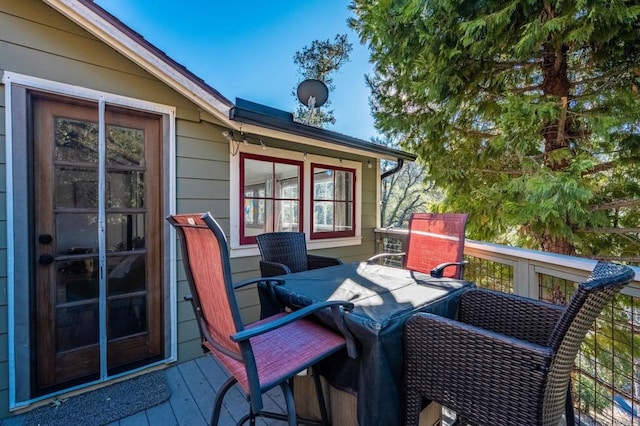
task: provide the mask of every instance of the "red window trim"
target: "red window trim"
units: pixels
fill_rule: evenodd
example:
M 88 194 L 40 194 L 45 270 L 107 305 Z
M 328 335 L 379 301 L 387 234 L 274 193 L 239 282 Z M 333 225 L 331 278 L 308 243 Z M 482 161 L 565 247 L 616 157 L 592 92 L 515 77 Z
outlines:
M 299 205 L 298 209 L 299 215 L 299 227 L 300 231 L 304 231 L 304 162 L 299 161 L 248 153 L 240 152 L 240 169 L 239 173 L 240 177 L 240 181 L 239 214 L 240 218 L 239 225 L 239 245 L 256 244 L 255 236 L 245 236 L 244 210 L 245 196 L 245 159 L 264 161 L 275 163 L 288 164 L 298 166 L 299 172 L 299 180 L 298 199 Z M 278 200 L 274 197 L 271 197 L 272 200 Z
M 317 239 L 324 239 L 346 237 L 351 237 L 355 236 L 356 226 L 356 169 L 318 163 L 311 163 L 310 167 L 311 180 L 310 215 L 311 219 L 310 224 L 310 237 L 312 240 Z M 314 227 L 315 195 L 314 186 L 315 188 L 315 179 L 314 168 L 322 168 L 349 172 L 353 175 L 352 184 L 352 192 L 353 196 L 351 201 L 352 205 L 352 229 L 348 231 L 316 232 L 313 231 Z

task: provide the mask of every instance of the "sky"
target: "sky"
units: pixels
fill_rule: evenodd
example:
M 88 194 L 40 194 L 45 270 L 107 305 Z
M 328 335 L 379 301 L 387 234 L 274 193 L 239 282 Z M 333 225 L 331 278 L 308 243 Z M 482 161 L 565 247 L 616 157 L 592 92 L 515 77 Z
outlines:
M 328 94 L 337 123 L 327 129 L 365 140 L 377 136 L 369 106 L 370 92 L 365 82 L 365 74 L 372 73 L 367 46 L 361 44 L 356 33 L 347 27 L 347 18 L 354 15 L 348 8 L 349 0 L 277 0 L 273 1 L 255 0 L 192 0 L 178 2 L 174 0 L 94 0 L 101 6 L 179 63 L 201 78 L 232 102 L 241 98 L 291 112 L 297 108 L 298 102 L 292 94 L 301 78 L 293 61 L 294 53 L 311 44 L 313 40 L 333 40 L 337 34 L 346 34 L 354 47 L 349 60 L 334 76 L 335 89 Z

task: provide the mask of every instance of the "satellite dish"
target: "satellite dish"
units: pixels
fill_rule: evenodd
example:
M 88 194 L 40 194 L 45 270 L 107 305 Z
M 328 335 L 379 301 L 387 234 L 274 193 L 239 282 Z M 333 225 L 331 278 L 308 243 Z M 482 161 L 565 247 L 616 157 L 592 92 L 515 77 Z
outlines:
M 304 105 L 311 109 L 324 105 L 328 98 L 328 89 L 324 82 L 316 79 L 307 79 L 300 83 L 297 88 L 297 96 L 299 101 Z

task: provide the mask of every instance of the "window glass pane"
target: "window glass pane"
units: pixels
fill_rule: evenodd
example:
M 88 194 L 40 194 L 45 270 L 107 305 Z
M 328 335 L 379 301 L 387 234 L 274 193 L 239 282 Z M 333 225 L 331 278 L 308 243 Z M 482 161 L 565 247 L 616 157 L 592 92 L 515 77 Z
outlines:
M 299 215 L 299 202 L 296 200 L 283 200 L 275 202 L 276 216 L 277 220 L 275 222 L 275 231 L 281 231 L 296 232 L 300 229 L 298 221 Z
M 244 207 L 244 236 L 255 236 L 265 232 L 270 232 L 272 227 L 271 214 L 270 216 L 272 202 L 261 199 L 246 199 Z
M 352 229 L 353 225 L 352 221 L 353 217 L 352 212 L 352 203 L 344 203 L 338 202 L 334 204 L 335 214 L 335 231 L 347 231 Z
M 245 192 L 250 191 L 257 195 L 258 191 L 262 191 L 262 197 L 272 197 L 273 175 L 273 163 L 268 161 L 263 161 L 251 159 L 246 159 L 244 165 L 244 174 Z
M 299 190 L 299 178 L 298 173 L 299 167 L 295 165 L 290 164 L 276 163 L 275 166 L 276 193 L 275 198 L 298 198 Z
M 314 227 L 313 232 L 329 232 L 333 231 L 333 202 L 315 202 L 314 205 L 314 221 L 313 225 Z
M 329 200 L 333 199 L 333 194 L 334 190 L 333 185 L 333 170 L 320 168 L 314 168 L 314 199 L 319 200 Z
M 347 171 L 336 171 L 335 188 L 335 199 L 338 200 L 351 201 L 353 198 L 352 190 L 353 186 L 352 178 L 353 174 Z

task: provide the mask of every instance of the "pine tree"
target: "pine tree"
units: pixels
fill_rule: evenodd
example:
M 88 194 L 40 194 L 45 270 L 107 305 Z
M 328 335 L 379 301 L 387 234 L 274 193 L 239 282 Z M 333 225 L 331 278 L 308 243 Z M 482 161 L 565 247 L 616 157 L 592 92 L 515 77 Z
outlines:
M 520 237 L 518 244 L 547 251 L 640 262 L 640 95 L 640 2 L 619 0 L 544 1 L 500 0 L 431 0 L 377 1 L 355 0 L 351 7 L 357 16 L 349 23 L 369 45 L 376 72 L 369 78 L 374 116 L 379 129 L 406 142 L 404 148 L 417 153 L 426 166 L 427 178 L 445 190 L 444 208 L 470 213 L 469 230 L 475 238 L 490 240 L 515 229 Z
M 301 51 L 297 51 L 294 56 L 294 62 L 298 68 L 298 73 L 302 78 L 300 82 L 306 79 L 314 79 L 322 81 L 330 91 L 334 89 L 332 74 L 338 71 L 344 63 L 348 62 L 353 46 L 349 42 L 346 34 L 337 34 L 332 42 L 328 39 L 323 41 L 319 40 L 312 41 L 311 46 L 305 46 Z M 324 127 L 328 124 L 335 124 L 335 118 L 332 110 L 327 110 L 332 101 L 328 100 L 324 105 L 323 109 L 317 108 L 310 110 L 305 106 L 300 105 L 294 113 L 294 120 L 318 127 Z M 294 90 L 293 96 L 297 98 Z

